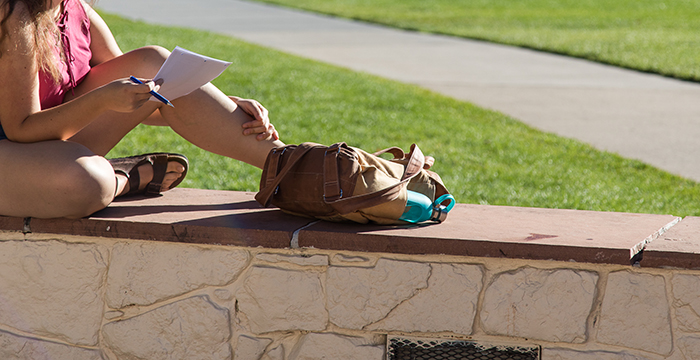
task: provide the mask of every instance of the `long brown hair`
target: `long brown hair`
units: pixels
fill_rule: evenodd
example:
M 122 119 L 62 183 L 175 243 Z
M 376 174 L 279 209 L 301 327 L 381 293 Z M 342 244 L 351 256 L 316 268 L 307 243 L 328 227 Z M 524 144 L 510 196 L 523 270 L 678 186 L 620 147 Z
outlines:
M 55 60 L 54 52 L 57 47 L 63 57 L 62 49 L 58 44 L 58 31 L 55 20 L 50 12 L 48 11 L 50 0 L 0 0 L 0 6 L 6 10 L 3 18 L 0 22 L 0 49 L 7 38 L 9 33 L 6 23 L 13 12 L 18 2 L 24 3 L 28 10 L 31 22 L 33 37 L 35 58 L 40 69 L 48 73 L 56 82 L 60 81 L 61 75 L 58 65 Z M 0 56 L 2 56 L 2 52 L 0 50 Z

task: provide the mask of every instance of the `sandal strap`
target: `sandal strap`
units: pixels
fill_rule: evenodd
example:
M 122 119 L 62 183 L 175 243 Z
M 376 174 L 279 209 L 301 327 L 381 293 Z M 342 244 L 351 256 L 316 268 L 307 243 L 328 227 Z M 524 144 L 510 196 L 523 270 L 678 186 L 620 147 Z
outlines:
M 130 195 L 143 194 L 149 196 L 157 196 L 161 193 L 163 181 L 167 172 L 168 163 L 172 161 L 176 161 L 184 166 L 184 171 L 180 176 L 168 189 L 171 189 L 178 185 L 184 178 L 187 172 L 189 165 L 187 158 L 183 155 L 179 154 L 165 153 L 152 153 L 127 157 L 123 158 L 109 159 L 108 160 L 114 169 L 115 174 L 121 174 L 127 177 L 130 189 L 125 195 Z M 147 184 L 145 189 L 139 189 L 140 179 L 138 168 L 148 163 L 153 169 L 153 179 Z
M 139 165 L 140 166 L 146 163 L 145 161 L 140 163 L 136 166 L 133 168 L 137 171 L 131 171 L 131 173 L 127 174 L 128 181 L 130 188 L 126 195 L 131 195 L 135 194 L 139 192 L 140 178 L 140 176 L 138 170 L 137 170 Z
M 167 171 L 168 157 L 167 155 L 158 155 L 150 157 L 150 161 L 153 169 L 153 177 L 152 181 L 147 184 L 145 191 L 145 195 L 150 196 L 155 196 L 160 194 L 164 177 Z

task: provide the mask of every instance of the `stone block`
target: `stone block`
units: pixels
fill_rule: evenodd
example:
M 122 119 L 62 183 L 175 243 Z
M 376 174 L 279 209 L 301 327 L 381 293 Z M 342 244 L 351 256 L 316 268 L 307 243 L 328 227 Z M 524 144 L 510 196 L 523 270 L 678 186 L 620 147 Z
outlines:
M 527 267 L 513 272 L 497 274 L 486 289 L 481 312 L 482 329 L 489 334 L 521 337 L 556 342 L 583 343 L 586 339 L 587 319 L 592 309 L 596 294 L 597 273 L 565 269 L 557 270 L 544 270 Z
M 276 347 L 275 347 L 268 352 L 264 354 L 261 360 L 285 360 L 285 355 L 284 346 L 281 344 Z
M 237 344 L 234 350 L 234 360 L 260 360 L 268 345 L 272 343 L 272 339 L 249 337 L 251 336 L 240 335 L 238 338 Z
M 471 334 L 479 295 L 483 282 L 483 273 L 480 266 L 461 264 L 431 264 L 432 271 L 428 280 L 428 287 L 419 291 L 415 296 L 403 302 L 390 312 L 386 318 L 367 327 L 368 330 L 379 330 L 413 332 L 453 332 L 467 335 Z
M 542 354 L 542 360 L 651 360 L 645 357 L 624 352 L 598 351 L 577 351 L 566 349 L 543 349 Z
M 678 352 L 683 355 L 680 359 L 700 359 L 700 335 L 686 335 L 680 337 L 677 342 Z
M 424 263 L 397 261 L 380 259 L 374 268 L 338 267 L 329 267 L 327 275 L 327 285 L 328 306 L 331 322 L 341 327 L 351 329 L 361 329 L 386 317 L 393 308 L 417 294 L 419 290 L 427 287 L 430 273 L 430 265 Z
M 249 256 L 247 251 L 220 247 L 205 247 L 194 245 L 157 242 L 139 241 L 117 243 L 113 249 L 107 284 L 106 298 L 108 306 L 118 309 L 131 305 L 149 305 L 206 286 L 219 286 L 232 282 L 248 264 Z
M 679 330 L 687 332 L 700 332 L 700 316 L 694 310 L 691 306 L 687 305 L 682 305 L 675 308 L 675 313 L 677 321 L 677 326 Z
M 700 332 L 700 277 L 695 275 L 683 274 L 675 274 L 672 279 L 672 286 L 673 292 L 675 313 L 679 328 L 684 331 L 691 332 Z
M 82 360 L 103 360 L 99 350 L 75 347 L 23 337 L 0 331 L 0 359 L 7 360 L 52 360 L 59 359 Z
M 207 359 L 231 359 L 229 315 L 228 310 L 219 308 L 210 301 L 207 296 L 196 296 L 167 305 L 126 320 L 112 322 L 103 326 L 103 334 L 105 343 L 120 360 L 134 360 L 147 359 L 151 360 L 170 359 L 200 359 L 205 353 Z
M 97 345 L 99 331 L 104 311 L 103 292 L 103 280 L 107 271 L 106 256 L 107 250 L 99 245 L 67 243 L 58 241 L 24 242 L 7 241 L 0 243 L 0 317 L 0 323 L 29 333 L 62 340 L 73 344 L 91 346 Z
M 330 263 L 335 266 L 343 266 L 366 267 L 371 267 L 375 265 L 370 258 L 359 256 L 352 256 L 344 254 L 336 254 L 332 256 Z
M 649 274 L 643 274 L 626 271 L 620 271 L 609 274 L 598 325 L 597 340 L 602 343 L 646 351 L 663 355 L 669 354 L 672 349 L 672 341 L 671 326 L 665 281 L 663 277 Z
M 328 323 L 328 314 L 325 307 L 325 299 L 319 273 L 287 270 L 263 267 L 254 267 L 248 274 L 242 286 L 236 293 L 239 312 L 247 320 L 251 330 L 255 333 L 262 333 L 274 331 L 283 331 L 298 330 L 315 331 L 324 330 Z
M 264 253 L 256 255 L 256 259 L 272 263 L 276 263 L 285 262 L 305 266 L 328 266 L 329 262 L 328 256 L 319 254 L 315 255 L 289 255 L 281 254 Z
M 322 359 L 345 360 L 384 360 L 385 344 L 378 344 L 374 339 L 346 336 L 330 333 L 311 333 L 302 336 L 297 345 L 288 358 L 290 360 L 313 360 Z

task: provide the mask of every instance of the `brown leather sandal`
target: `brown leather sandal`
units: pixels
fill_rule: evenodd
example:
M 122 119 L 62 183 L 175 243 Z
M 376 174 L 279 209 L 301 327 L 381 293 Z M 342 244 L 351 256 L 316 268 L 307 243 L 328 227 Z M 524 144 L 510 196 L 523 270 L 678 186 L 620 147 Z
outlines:
M 172 189 L 181 183 L 187 173 L 189 164 L 186 156 L 180 154 L 162 153 L 151 153 L 147 154 L 121 158 L 107 159 L 114 168 L 115 174 L 120 173 L 126 176 L 129 182 L 130 190 L 121 196 L 143 194 L 147 196 L 156 196 L 160 194 L 163 180 L 167 172 L 167 166 L 169 161 L 176 161 L 180 163 L 186 168 L 182 174 L 168 189 Z M 138 167 L 145 164 L 150 164 L 153 168 L 153 178 L 144 189 L 139 189 L 140 179 Z

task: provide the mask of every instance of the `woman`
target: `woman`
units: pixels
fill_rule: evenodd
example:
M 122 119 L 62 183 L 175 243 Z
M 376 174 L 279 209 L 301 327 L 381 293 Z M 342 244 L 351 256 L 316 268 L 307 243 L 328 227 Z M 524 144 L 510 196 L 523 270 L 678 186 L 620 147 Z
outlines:
M 262 168 L 267 154 L 272 148 L 284 145 L 267 116 L 267 110 L 255 101 L 226 96 L 213 85 L 208 84 L 186 96 L 172 100 L 174 107 L 150 100 L 149 91 L 159 89 L 151 80 L 170 53 L 161 47 L 145 47 L 123 54 L 107 26 L 97 13 L 81 0 L 1 0 L 0 57 L 0 215 L 24 217 L 84 217 L 107 206 L 116 197 L 124 194 L 165 191 L 179 183 L 185 175 L 187 162 L 183 157 L 173 154 L 142 156 L 108 161 L 104 157 L 128 132 L 141 123 L 170 126 L 177 133 L 200 148 Z M 128 80 L 130 74 L 142 80 L 145 84 L 136 84 Z

